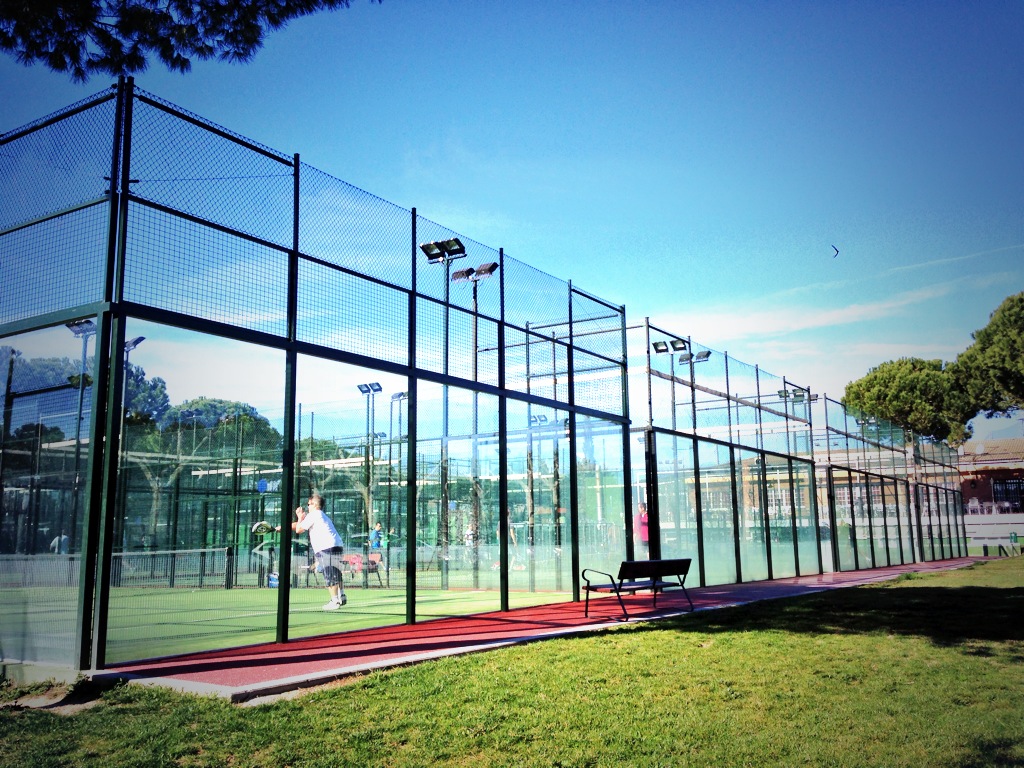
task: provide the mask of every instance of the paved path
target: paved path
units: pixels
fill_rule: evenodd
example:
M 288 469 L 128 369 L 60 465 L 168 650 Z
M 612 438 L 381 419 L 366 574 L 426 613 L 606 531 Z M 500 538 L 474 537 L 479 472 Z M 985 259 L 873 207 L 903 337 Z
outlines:
M 622 624 L 615 596 L 591 600 L 590 617 L 585 619 L 583 603 L 565 603 L 501 612 L 426 621 L 422 623 L 349 632 L 293 641 L 286 644 L 271 643 L 221 651 L 200 653 L 140 663 L 118 665 L 94 675 L 98 680 L 117 678 L 190 692 L 223 696 L 237 702 L 255 701 L 381 668 L 398 666 L 445 656 L 487 650 L 507 645 L 587 632 Z M 869 570 L 689 589 L 696 611 L 893 580 L 903 573 L 952 570 L 986 558 L 963 558 Z M 625 597 L 632 621 L 647 621 L 678 615 L 689 608 L 680 591 L 659 595 L 657 611 L 652 609 L 650 593 Z

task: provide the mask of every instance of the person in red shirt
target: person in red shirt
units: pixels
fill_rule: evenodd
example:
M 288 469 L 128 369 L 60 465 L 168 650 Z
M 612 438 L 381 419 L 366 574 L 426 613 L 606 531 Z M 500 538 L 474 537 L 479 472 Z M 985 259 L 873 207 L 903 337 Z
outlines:
M 642 553 L 645 558 L 649 557 L 649 537 L 648 514 L 647 506 L 645 502 L 638 502 L 638 510 L 634 518 L 634 527 L 635 541 L 641 546 L 637 553 L 638 554 Z

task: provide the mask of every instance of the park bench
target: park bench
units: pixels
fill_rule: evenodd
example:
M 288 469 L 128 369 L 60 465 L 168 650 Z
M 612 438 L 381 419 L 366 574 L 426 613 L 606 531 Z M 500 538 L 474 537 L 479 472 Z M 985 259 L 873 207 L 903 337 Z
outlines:
M 689 604 L 691 611 L 695 609 L 685 586 L 685 580 L 691 565 L 691 558 L 622 561 L 616 578 L 612 578 L 611 574 L 588 568 L 583 570 L 581 575 L 584 583 L 583 588 L 586 593 L 585 616 L 589 617 L 589 601 L 591 593 L 615 593 L 624 614 L 624 620 L 628 620 L 628 613 L 621 595 L 650 590 L 652 594 L 652 607 L 656 607 L 657 594 L 668 589 L 681 589 Z

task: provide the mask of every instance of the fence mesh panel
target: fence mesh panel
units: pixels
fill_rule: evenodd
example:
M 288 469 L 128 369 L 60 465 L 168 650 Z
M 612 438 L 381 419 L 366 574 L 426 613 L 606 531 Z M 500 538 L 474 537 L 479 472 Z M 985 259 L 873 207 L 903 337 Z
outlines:
M 297 322 L 297 336 L 299 340 L 338 350 L 351 352 L 397 363 L 406 363 L 408 356 L 408 294 L 373 282 L 347 272 L 300 258 Z
M 300 251 L 322 260 L 406 289 L 411 289 L 410 212 L 305 164 L 300 166 Z
M 567 327 L 569 297 L 568 284 L 537 269 L 511 258 L 506 255 L 504 265 L 505 279 L 506 323 L 549 334 L 554 329 Z
M 109 181 L 115 121 L 115 102 L 110 98 L 80 111 L 75 110 L 104 97 L 101 93 L 15 131 L 0 135 L 0 173 L 4 186 L 0 201 L 0 230 L 57 212 L 79 204 L 105 196 L 109 188 Z M 56 122 L 44 125 L 49 119 Z M 27 133 L 34 126 L 40 126 Z
M 758 372 L 757 367 L 729 357 L 729 393 L 734 399 L 731 404 L 732 408 L 733 441 L 744 446 L 759 447 L 760 440 L 758 398 Z
M 584 404 L 589 408 L 613 414 L 623 414 L 622 382 L 622 367 L 595 355 L 589 354 L 579 349 L 574 349 L 573 356 L 575 400 L 577 404 Z
M 94 205 L 0 236 L 0 281 L 4 298 L 0 306 L 0 322 L 10 322 L 103 299 L 104 290 L 106 251 L 109 210 L 107 205 Z
M 616 360 L 621 360 L 623 355 L 622 342 L 622 332 L 624 320 L 624 311 L 619 308 L 612 308 L 607 305 L 574 289 L 572 293 L 573 346 Z
M 449 349 L 448 374 L 497 386 L 498 382 L 497 348 L 498 334 L 498 327 L 496 323 L 485 318 L 476 318 L 471 314 L 452 307 L 449 312 Z
M 286 334 L 287 255 L 280 251 L 135 203 L 131 208 L 128 221 L 129 252 L 126 259 L 124 295 L 128 300 L 188 315 L 278 335 Z
M 293 179 L 292 160 L 284 155 L 255 144 L 214 124 L 142 92 L 152 103 L 136 99 L 132 124 L 131 191 L 135 195 L 193 216 L 287 247 L 291 247 L 293 236 Z M 188 118 L 184 119 L 157 107 L 155 102 Z

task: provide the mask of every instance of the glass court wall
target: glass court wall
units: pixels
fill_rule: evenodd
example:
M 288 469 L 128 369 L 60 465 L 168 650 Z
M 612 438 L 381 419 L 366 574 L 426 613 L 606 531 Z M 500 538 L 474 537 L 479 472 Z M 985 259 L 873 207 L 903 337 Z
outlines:
M 609 563 L 623 559 L 627 500 L 624 310 L 420 216 L 374 197 L 299 161 L 204 120 L 135 87 L 130 80 L 1 138 L 0 166 L 10 187 L 0 202 L 0 267 L 5 288 L 0 306 L 5 404 L 0 464 L 0 644 L 4 660 L 86 670 L 130 660 L 574 599 L 581 560 Z M 344 611 L 323 612 L 328 593 L 304 535 L 292 535 L 289 524 L 311 493 L 318 493 L 345 542 L 343 580 L 349 603 Z
M 651 513 L 651 557 L 693 557 L 701 586 L 789 577 L 841 570 L 867 569 L 963 555 L 965 538 L 956 482 L 956 455 L 948 446 L 925 441 L 870 415 L 852 412 L 837 402 L 684 337 L 645 323 L 628 327 L 633 501 L 635 516 L 642 502 Z

